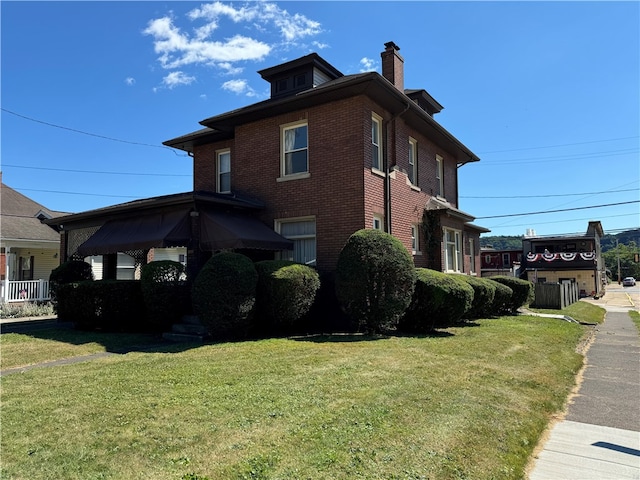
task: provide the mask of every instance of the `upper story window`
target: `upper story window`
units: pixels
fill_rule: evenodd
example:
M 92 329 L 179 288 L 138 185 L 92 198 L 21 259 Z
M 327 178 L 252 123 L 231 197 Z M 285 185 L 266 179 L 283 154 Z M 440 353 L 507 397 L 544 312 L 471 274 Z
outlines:
M 372 119 L 372 131 L 371 135 L 372 141 L 372 167 L 382 171 L 382 120 L 378 115 L 373 114 Z
M 217 152 L 216 165 L 216 191 L 219 193 L 231 193 L 231 175 L 230 154 L 230 150 L 225 150 Z
M 412 185 L 417 185 L 417 141 L 410 137 L 409 140 L 409 154 L 408 163 L 409 161 L 408 178 Z
M 444 197 L 443 169 L 443 159 L 440 155 L 436 155 L 436 195 L 439 196 Z
M 282 127 L 282 137 L 281 141 L 282 147 L 282 151 L 281 168 L 282 176 L 287 176 L 299 174 L 303 174 L 308 172 L 308 126 L 306 122 L 288 125 Z

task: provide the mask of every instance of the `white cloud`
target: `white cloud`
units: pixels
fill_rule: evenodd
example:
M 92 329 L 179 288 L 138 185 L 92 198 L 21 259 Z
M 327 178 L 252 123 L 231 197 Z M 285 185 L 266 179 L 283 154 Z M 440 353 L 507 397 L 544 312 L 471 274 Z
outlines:
M 361 68 L 360 67 L 360 72 L 362 73 L 375 70 L 377 69 L 377 61 L 374 60 L 366 57 L 363 57 L 360 61 L 359 63 Z
M 255 91 L 249 86 L 247 81 L 243 79 L 234 79 L 223 83 L 222 88 L 227 91 L 229 91 L 238 95 L 243 94 L 247 96 L 252 97 L 256 96 Z
M 318 34 L 322 32 L 320 23 L 297 13 L 292 15 L 273 3 L 263 2 L 248 3 L 239 8 L 232 4 L 227 4 L 217 1 L 212 3 L 203 5 L 190 11 L 186 16 L 193 22 L 204 22 L 204 25 L 194 26 L 193 33 L 185 32 L 174 24 L 174 19 L 168 16 L 150 20 L 143 34 L 153 37 L 155 51 L 161 66 L 168 69 L 179 68 L 186 65 L 207 65 L 218 66 L 229 72 L 237 68 L 231 64 L 242 61 L 259 61 L 271 53 L 276 44 L 248 36 L 237 34 L 229 38 L 213 38 L 223 20 L 230 20 L 234 23 L 246 23 L 247 30 L 256 35 L 269 36 L 269 31 L 275 29 L 285 43 L 289 44 L 301 39 Z
M 329 47 L 329 44 L 323 43 L 318 41 L 314 41 L 313 40 L 312 45 L 321 50 Z
M 195 81 L 195 77 L 188 75 L 181 71 L 175 71 L 170 73 L 163 78 L 163 83 L 167 88 L 172 89 L 177 86 L 184 85 L 189 85 Z
M 131 77 L 127 77 L 125 80 L 125 83 L 130 86 L 134 85 L 136 82 L 135 78 Z

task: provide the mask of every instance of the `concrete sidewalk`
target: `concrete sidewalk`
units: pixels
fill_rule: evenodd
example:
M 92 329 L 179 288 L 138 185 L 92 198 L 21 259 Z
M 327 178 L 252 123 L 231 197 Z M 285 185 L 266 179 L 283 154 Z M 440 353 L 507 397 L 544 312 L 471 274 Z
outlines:
M 553 427 L 529 474 L 529 480 L 640 479 L 640 336 L 627 311 L 617 308 L 607 308 L 605 322 L 597 327 L 595 339 L 586 356 L 586 366 L 583 372 L 583 380 L 577 393 L 570 402 L 566 418 Z

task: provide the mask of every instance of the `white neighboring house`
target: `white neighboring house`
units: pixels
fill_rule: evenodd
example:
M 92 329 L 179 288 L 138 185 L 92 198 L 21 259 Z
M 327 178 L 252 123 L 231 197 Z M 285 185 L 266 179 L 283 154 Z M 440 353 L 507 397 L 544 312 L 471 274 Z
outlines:
M 41 301 L 49 299 L 49 278 L 51 271 L 60 264 L 60 235 L 55 229 L 41 222 L 41 220 L 63 216 L 67 213 L 53 211 L 49 209 L 2 183 L 0 175 L 0 302 Z

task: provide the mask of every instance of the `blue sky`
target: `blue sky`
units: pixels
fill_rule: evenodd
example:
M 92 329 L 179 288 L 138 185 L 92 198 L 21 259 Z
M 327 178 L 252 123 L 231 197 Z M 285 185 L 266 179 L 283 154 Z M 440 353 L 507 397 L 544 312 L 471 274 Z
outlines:
M 446 108 L 434 118 L 482 159 L 459 170 L 460 208 L 478 218 L 474 223 L 492 229 L 491 235 L 521 235 L 530 227 L 541 235 L 585 232 L 588 220 L 601 220 L 606 232 L 640 226 L 640 4 L 636 2 L 221 2 L 1 2 L 1 145 L 3 182 L 53 210 L 78 212 L 147 197 L 192 190 L 192 161 L 181 152 L 163 147 L 161 142 L 201 128 L 200 120 L 268 98 L 269 85 L 255 72 L 315 51 L 345 74 L 379 69 L 384 42 L 395 41 L 405 61 L 405 88 L 424 88 Z M 572 211 L 494 218 L 489 217 L 567 209 Z

